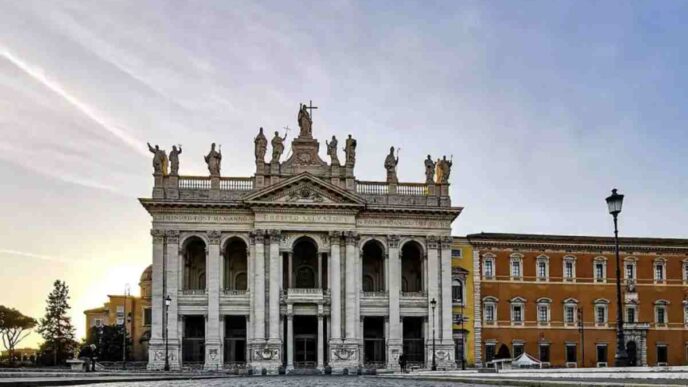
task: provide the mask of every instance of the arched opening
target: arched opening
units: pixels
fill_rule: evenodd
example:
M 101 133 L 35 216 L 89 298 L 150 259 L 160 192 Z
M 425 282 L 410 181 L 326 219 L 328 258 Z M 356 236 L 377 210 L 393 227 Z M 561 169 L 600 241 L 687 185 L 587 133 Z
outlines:
M 319 265 L 317 246 L 313 240 L 306 237 L 298 239 L 294 244 L 292 255 L 288 270 L 290 271 L 289 276 L 290 288 L 319 288 L 318 274 L 323 270 Z
M 183 251 L 184 257 L 184 264 L 183 287 L 184 290 L 206 290 L 206 244 L 201 238 L 193 237 L 186 241 Z
M 365 292 L 381 292 L 385 290 L 384 263 L 383 249 L 381 245 L 378 241 L 371 240 L 365 243 L 362 250 L 363 254 L 362 263 L 362 290 Z
M 224 255 L 223 275 L 224 281 L 223 285 L 225 290 L 238 291 L 243 291 L 247 290 L 247 247 L 245 242 L 239 238 L 231 238 L 226 244 Z
M 402 286 L 402 292 L 419 292 L 423 291 L 423 270 L 422 247 L 416 242 L 412 241 L 404 244 L 402 248 L 402 254 L 401 259 L 402 267 L 401 278 Z

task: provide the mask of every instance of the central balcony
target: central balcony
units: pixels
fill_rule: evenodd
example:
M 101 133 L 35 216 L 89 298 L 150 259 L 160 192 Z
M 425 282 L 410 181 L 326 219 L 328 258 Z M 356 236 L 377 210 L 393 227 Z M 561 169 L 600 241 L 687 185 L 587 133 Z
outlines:
M 282 293 L 282 298 L 284 302 L 289 303 L 329 303 L 329 290 L 325 290 L 318 288 L 290 288 L 284 290 Z

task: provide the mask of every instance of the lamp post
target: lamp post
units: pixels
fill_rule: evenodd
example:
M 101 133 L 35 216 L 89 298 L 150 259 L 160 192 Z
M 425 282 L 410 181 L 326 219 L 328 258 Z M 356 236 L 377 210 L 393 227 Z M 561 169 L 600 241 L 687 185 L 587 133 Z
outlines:
M 123 327 L 122 354 L 123 369 L 126 369 L 126 348 L 127 326 L 127 298 L 130 293 L 130 285 L 125 283 L 124 302 L 124 309 L 123 307 L 124 313 L 122 323 Z
M 584 368 L 585 366 L 585 357 L 584 336 L 584 325 L 583 312 L 582 308 L 578 308 L 577 315 L 578 313 L 578 321 L 580 337 L 581 347 L 581 367 Z
M 465 321 L 464 312 L 464 308 L 463 299 L 460 307 L 461 313 L 461 370 L 465 370 L 465 347 L 466 343 L 465 340 L 464 319 Z
M 435 348 L 435 311 L 436 305 L 437 303 L 435 299 L 433 298 L 430 303 L 432 308 L 432 367 L 432 371 L 436 371 L 437 369 L 436 363 Z
M 169 318 L 168 313 L 169 307 L 171 303 L 171 298 L 168 294 L 164 300 L 165 304 L 165 359 L 164 371 L 169 371 L 170 369 L 169 363 L 168 348 L 168 320 Z
M 613 217 L 614 225 L 615 245 L 616 267 L 616 287 L 617 309 L 617 348 L 615 356 L 615 367 L 623 367 L 628 365 L 628 357 L 625 346 L 623 327 L 623 318 L 621 292 L 620 265 L 620 259 L 618 233 L 618 216 L 621 211 L 624 195 L 617 193 L 617 189 L 613 189 L 611 196 L 606 198 L 609 212 Z

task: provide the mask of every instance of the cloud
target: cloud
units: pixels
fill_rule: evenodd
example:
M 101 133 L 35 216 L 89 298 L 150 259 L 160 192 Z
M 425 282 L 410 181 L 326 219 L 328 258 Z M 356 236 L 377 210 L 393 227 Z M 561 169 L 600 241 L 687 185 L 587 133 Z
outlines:
M 50 256 L 19 251 L 15 250 L 5 249 L 0 249 L 0 254 L 4 255 L 8 255 L 12 256 L 36 259 L 50 262 L 71 264 L 74 263 L 84 263 L 88 261 L 81 259 L 72 259 L 60 257 Z

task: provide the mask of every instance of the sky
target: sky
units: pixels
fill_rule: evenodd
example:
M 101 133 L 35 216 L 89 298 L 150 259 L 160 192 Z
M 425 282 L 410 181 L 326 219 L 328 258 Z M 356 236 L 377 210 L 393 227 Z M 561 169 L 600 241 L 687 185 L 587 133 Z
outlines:
M 322 142 L 334 134 L 342 141 L 350 133 L 358 140 L 356 176 L 362 180 L 385 180 L 383 161 L 389 146 L 400 147 L 399 181 L 423 181 L 425 155 L 452 157 L 454 162 L 450 179 L 452 204 L 466 208 L 453 225 L 454 235 L 482 232 L 501 232 L 611 235 L 612 223 L 603 200 L 614 186 L 626 195 L 620 222 L 620 235 L 688 238 L 688 71 L 688 3 L 680 1 L 643 2 L 639 1 L 250 1 L 0 1 L 0 298 L 0 302 L 37 318 L 44 314 L 45 301 L 55 279 L 64 279 L 71 288 L 72 314 L 79 338 L 85 334 L 83 310 L 103 305 L 108 294 L 121 294 L 128 282 L 137 294 L 140 272 L 151 263 L 150 218 L 136 198 L 150 196 L 153 182 L 148 142 L 169 150 L 173 144 L 182 144 L 181 175 L 208 175 L 202 158 L 212 141 L 222 145 L 224 176 L 250 176 L 254 171 L 252 140 L 261 126 L 269 133 L 287 126 L 295 129 L 299 102 L 314 101 L 313 132 Z M 40 340 L 35 334 L 22 344 L 34 345 Z

